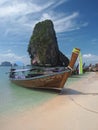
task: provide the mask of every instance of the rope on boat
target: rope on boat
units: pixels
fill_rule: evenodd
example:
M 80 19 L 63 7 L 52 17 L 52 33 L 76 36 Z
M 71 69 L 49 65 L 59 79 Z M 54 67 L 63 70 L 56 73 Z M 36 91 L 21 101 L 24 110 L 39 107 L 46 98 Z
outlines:
M 73 71 L 73 68 L 69 66 L 67 68 L 72 71 Z

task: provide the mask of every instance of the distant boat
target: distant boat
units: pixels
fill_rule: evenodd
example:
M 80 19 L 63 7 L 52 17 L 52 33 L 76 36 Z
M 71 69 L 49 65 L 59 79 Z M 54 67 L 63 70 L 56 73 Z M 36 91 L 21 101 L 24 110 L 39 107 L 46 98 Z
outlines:
M 49 88 L 56 89 L 60 89 L 64 87 L 64 85 L 71 73 L 78 56 L 80 52 L 80 49 L 76 48 L 74 48 L 72 52 L 72 54 L 70 62 L 68 66 L 69 67 L 67 67 L 63 70 L 60 69 L 62 68 L 55 68 L 49 69 L 48 67 L 47 71 L 39 71 L 39 72 L 38 74 L 38 70 L 37 68 L 29 69 L 19 69 L 21 70 L 11 69 L 10 72 L 9 77 L 10 81 L 20 86 L 26 87 L 29 88 L 44 88 L 48 89 Z

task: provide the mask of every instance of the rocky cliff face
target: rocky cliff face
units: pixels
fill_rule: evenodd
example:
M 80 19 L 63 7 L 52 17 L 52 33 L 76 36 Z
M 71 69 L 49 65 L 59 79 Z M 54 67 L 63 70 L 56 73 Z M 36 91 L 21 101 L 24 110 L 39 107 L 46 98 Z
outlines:
M 31 59 L 31 63 L 32 65 L 47 66 L 45 65 L 54 66 L 67 66 L 69 62 L 68 58 L 62 54 L 59 50 L 56 36 L 53 24 L 51 20 L 47 20 L 40 22 L 36 24 L 32 35 L 28 46 L 28 51 Z

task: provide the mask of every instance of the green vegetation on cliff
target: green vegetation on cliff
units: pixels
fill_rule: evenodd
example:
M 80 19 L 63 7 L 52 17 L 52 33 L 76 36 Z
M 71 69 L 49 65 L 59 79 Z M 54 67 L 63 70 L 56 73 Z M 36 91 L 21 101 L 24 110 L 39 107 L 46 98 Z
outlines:
M 54 28 L 54 26 L 51 20 L 46 20 L 41 22 L 40 22 L 35 25 L 33 33 L 30 39 L 30 41 L 28 47 L 28 52 L 30 56 L 31 60 L 31 64 L 39 65 L 43 65 L 43 66 L 47 64 L 48 64 L 52 66 L 64 65 L 63 64 L 64 61 L 61 61 L 62 58 L 60 58 L 61 54 L 59 50 L 57 41 L 56 34 Z M 67 65 L 69 61 L 67 57 L 65 56 L 66 62 L 65 65 L 65 66 Z

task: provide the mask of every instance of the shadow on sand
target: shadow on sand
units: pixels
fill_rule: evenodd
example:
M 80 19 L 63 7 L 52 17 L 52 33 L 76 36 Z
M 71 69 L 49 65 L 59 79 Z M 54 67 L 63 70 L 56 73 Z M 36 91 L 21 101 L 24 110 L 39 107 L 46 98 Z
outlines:
M 59 94 L 61 91 L 62 90 L 50 88 L 48 89 L 49 88 L 44 89 L 46 88 L 26 88 L 29 89 L 33 91 L 36 91 L 48 93 L 55 94 Z
M 34 91 L 38 91 L 48 93 L 60 95 L 94 95 L 92 96 L 98 95 L 98 93 L 91 93 L 87 92 L 89 93 L 84 93 L 73 89 L 67 88 L 63 88 L 62 90 L 56 89 L 52 89 L 48 88 L 50 89 L 47 89 L 43 88 L 45 89 L 39 88 L 28 88 Z
M 89 93 L 85 93 L 72 89 L 68 88 L 64 88 L 61 92 L 60 95 L 94 95 L 92 96 L 97 95 L 98 95 L 98 93 L 91 93 L 87 92 Z

